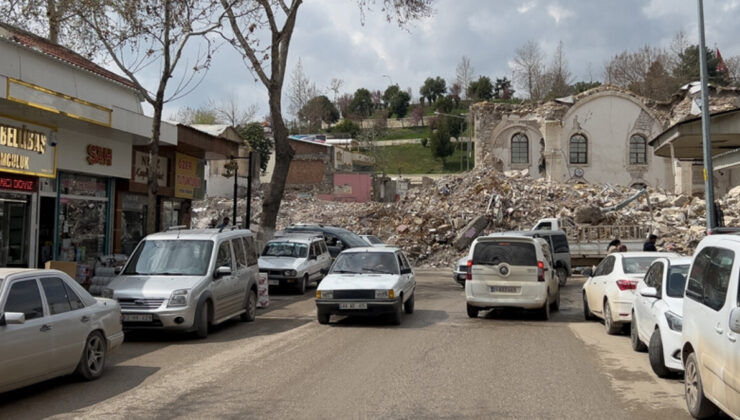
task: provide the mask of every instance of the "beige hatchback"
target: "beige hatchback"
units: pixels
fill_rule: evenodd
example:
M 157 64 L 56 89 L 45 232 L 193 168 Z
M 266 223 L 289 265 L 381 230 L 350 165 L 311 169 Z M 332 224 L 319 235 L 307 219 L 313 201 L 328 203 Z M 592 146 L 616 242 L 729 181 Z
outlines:
M 501 234 L 495 234 L 478 238 L 473 242 L 469 256 L 465 290 L 468 317 L 476 318 L 481 310 L 506 307 L 537 310 L 541 318 L 547 321 L 550 317 L 550 310 L 559 310 L 560 300 L 560 291 L 558 281 L 552 269 L 552 255 L 546 240 L 521 235 Z

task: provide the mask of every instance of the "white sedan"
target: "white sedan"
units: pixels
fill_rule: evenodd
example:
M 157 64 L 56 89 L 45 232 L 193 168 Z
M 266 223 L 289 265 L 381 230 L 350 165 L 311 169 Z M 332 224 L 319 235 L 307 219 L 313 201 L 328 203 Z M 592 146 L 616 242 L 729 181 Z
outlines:
M 673 253 L 651 252 L 616 252 L 606 256 L 598 266 L 591 277 L 586 281 L 583 287 L 583 298 L 584 316 L 587 321 L 596 317 L 604 319 L 604 323 L 608 334 L 616 334 L 621 331 L 622 327 L 631 322 L 632 307 L 637 284 L 644 276 L 653 260 L 659 257 L 676 257 L 680 255 Z
M 635 298 L 633 309 L 631 328 L 631 336 L 632 348 L 636 351 L 643 351 L 648 350 L 650 363 L 653 370 L 659 377 L 668 377 L 672 371 L 684 371 L 680 355 L 681 346 L 683 297 L 687 274 L 691 263 L 691 257 L 673 257 L 671 258 L 658 258 L 651 265 L 644 278 L 638 283 L 637 290 L 638 294 Z
M 363 316 L 390 315 L 394 324 L 400 325 L 403 313 L 411 314 L 414 310 L 415 275 L 405 255 L 398 248 L 384 247 L 352 248 L 339 253 L 328 274 L 319 285 L 316 292 L 317 317 L 320 324 L 328 324 L 332 315 Z
M 65 273 L 55 270 L 1 268 L 0 273 L 0 356 L 0 393 L 56 377 L 75 373 L 87 380 L 94 380 L 101 376 L 108 353 L 121 345 L 124 337 L 122 330 L 120 306 L 113 300 L 93 297 Z

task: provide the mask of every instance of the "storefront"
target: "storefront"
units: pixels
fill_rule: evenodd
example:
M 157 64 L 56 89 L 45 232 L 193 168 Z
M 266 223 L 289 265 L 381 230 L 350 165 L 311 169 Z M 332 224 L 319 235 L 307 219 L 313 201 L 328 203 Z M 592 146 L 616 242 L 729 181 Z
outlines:
M 39 198 L 39 179 L 53 179 L 56 175 L 56 150 L 53 143 L 53 129 L 0 115 L 0 267 L 31 267 L 36 265 L 36 249 L 38 217 L 37 205 Z

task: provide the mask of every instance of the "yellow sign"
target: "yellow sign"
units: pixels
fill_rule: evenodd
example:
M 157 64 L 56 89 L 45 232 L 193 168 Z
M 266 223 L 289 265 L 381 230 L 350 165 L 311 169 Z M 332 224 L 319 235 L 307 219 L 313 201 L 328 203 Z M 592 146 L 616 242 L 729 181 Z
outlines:
M 195 198 L 196 190 L 201 190 L 202 180 L 198 173 L 199 162 L 197 158 L 192 157 L 178 153 L 176 153 L 175 184 L 175 197 L 189 199 Z
M 35 152 L 39 154 L 43 155 L 45 151 L 47 143 L 47 138 L 46 134 L 29 130 L 24 127 L 19 128 L 0 124 L 0 146 L 6 146 Z
M 55 147 L 49 148 L 50 143 L 49 133 L 34 128 L 35 125 L 28 126 L 22 123 L 15 125 L 13 120 L 2 118 L 0 122 L 0 172 L 6 172 L 39 176 L 56 177 Z

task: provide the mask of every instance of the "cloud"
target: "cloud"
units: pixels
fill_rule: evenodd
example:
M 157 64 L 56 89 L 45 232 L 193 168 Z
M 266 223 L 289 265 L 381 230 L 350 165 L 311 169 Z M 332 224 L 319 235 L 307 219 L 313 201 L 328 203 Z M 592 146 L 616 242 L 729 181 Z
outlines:
M 520 14 L 524 14 L 528 12 L 533 9 L 536 5 L 536 2 L 532 1 L 528 1 L 528 2 L 523 3 L 517 8 L 517 12 Z
M 568 18 L 574 15 L 574 12 L 570 10 L 564 8 L 558 4 L 555 3 L 548 6 L 547 10 L 549 16 L 553 18 L 559 26 L 560 21 L 564 19 Z

